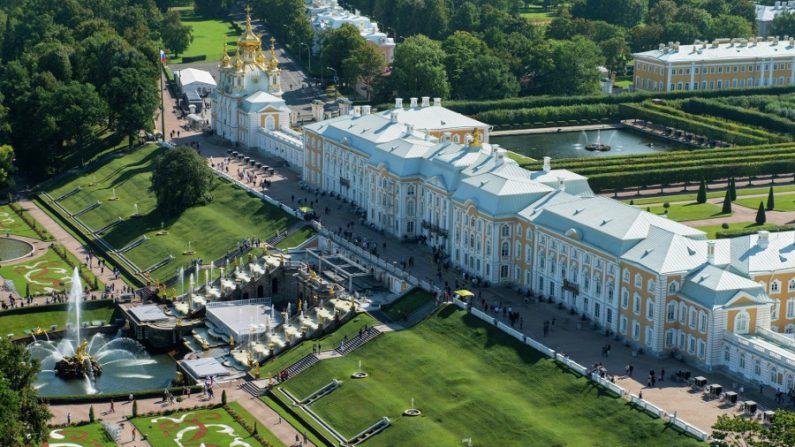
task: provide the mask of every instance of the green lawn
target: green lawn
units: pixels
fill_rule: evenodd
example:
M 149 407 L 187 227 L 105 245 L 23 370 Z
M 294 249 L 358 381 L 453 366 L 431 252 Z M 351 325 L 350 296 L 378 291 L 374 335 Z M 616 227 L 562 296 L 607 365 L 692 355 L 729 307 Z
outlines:
M 397 300 L 381 308 L 382 312 L 393 321 L 399 322 L 408 317 L 417 310 L 435 299 L 431 293 L 419 288 L 415 288 Z
M 262 447 L 260 443 L 241 427 L 224 408 L 215 408 L 173 413 L 168 416 L 160 416 L 138 417 L 131 421 L 146 438 L 153 447 L 176 446 L 181 445 L 192 447 L 201 445 L 212 446 L 231 446 L 237 437 L 252 447 Z M 232 428 L 232 433 L 224 433 L 227 428 Z
M 555 13 L 546 9 L 539 5 L 530 5 L 529 7 L 525 8 L 520 12 L 520 16 L 531 22 L 535 24 L 545 24 L 550 22 L 555 18 Z
M 297 397 L 304 397 L 335 378 L 343 380 L 341 387 L 312 405 L 311 409 L 345 436 L 352 436 L 384 416 L 390 417 L 393 425 L 364 444 L 368 446 L 393 446 L 416 445 L 450 446 L 461 445 L 461 439 L 471 437 L 476 446 L 697 446 L 703 444 L 670 428 L 662 421 L 632 408 L 622 399 L 614 397 L 495 328 L 449 305 L 412 329 L 384 334 L 345 357 L 321 361 L 300 375 L 288 380 L 284 386 Z M 412 397 L 416 399 L 415 406 L 424 413 L 421 417 L 408 418 L 400 415 L 409 407 Z M 369 377 L 361 380 L 349 379 L 361 360 Z
M 67 316 L 65 310 L 55 310 L 39 311 L 35 308 L 31 308 L 32 312 L 20 313 L 18 314 L 14 313 L 0 312 L 0 335 L 4 337 L 8 334 L 14 334 L 16 338 L 25 336 L 24 330 L 34 330 L 39 327 L 49 332 L 51 325 L 57 325 L 57 330 L 64 330 Z M 94 308 L 87 308 L 82 311 L 82 321 L 98 321 L 109 322 L 115 310 L 115 305 L 109 301 L 105 301 L 100 307 Z
M 257 421 L 253 415 L 252 415 L 237 402 L 228 402 L 229 408 L 235 412 L 249 425 L 253 427 L 256 421 L 257 423 L 257 430 L 260 436 L 267 442 L 271 444 L 271 447 L 286 447 L 284 443 L 266 428 L 262 423 Z
M 513 151 L 508 151 L 506 155 L 508 156 L 508 158 L 512 159 L 521 165 L 535 162 L 536 160 L 530 157 L 517 153 Z
M 25 262 L 0 267 L 0 275 L 7 280 L 12 280 L 17 291 L 24 295 L 28 293 L 33 296 L 48 294 L 54 291 L 64 291 L 71 283 L 73 268 L 68 264 L 56 253 L 49 248 L 45 254 Z M 93 284 L 86 284 L 84 280 L 84 287 L 93 288 Z M 98 283 L 99 288 L 104 287 Z
M 779 211 L 795 211 L 795 194 L 787 194 L 775 193 L 774 202 L 774 210 Z M 746 207 L 754 209 L 758 209 L 760 201 L 766 206 L 767 202 L 767 197 L 759 197 L 744 199 L 740 199 L 738 195 L 738 199 L 733 203 Z
M 0 206 L 0 235 L 11 234 L 36 239 L 40 239 L 37 233 L 26 223 L 7 205 Z
M 156 208 L 156 199 L 150 190 L 152 165 L 157 156 L 165 150 L 152 144 L 108 163 L 94 171 L 66 181 L 50 189 L 50 195 L 56 199 L 78 187 L 82 188 L 79 192 L 61 201 L 62 205 L 74 214 L 99 201 L 100 206 L 79 216 L 80 220 L 94 230 L 101 229 L 120 217 L 125 221 L 108 230 L 103 236 L 114 248 L 121 249 L 145 235 L 148 240 L 123 254 L 143 271 L 172 254 L 174 260 L 152 272 L 152 278 L 165 279 L 175 275 L 178 267 L 200 257 L 207 262 L 218 258 L 237 246 L 240 240 L 250 237 L 268 239 L 279 229 L 285 229 L 296 220 L 292 217 L 223 179 L 215 178 L 210 194 L 213 200 L 207 205 L 192 207 L 176 217 L 164 218 Z M 140 217 L 131 217 L 137 203 Z M 158 236 L 162 226 L 169 233 Z M 193 254 L 186 254 L 189 242 Z M 110 200 L 114 195 L 114 187 L 116 200 Z
M 730 223 L 728 228 L 723 228 L 721 224 L 713 225 L 702 226 L 696 227 L 697 229 L 706 232 L 708 238 L 713 239 L 716 237 L 716 233 L 723 231 L 735 230 L 758 227 L 759 230 L 763 230 L 767 226 L 759 226 L 753 222 L 741 222 L 737 223 Z M 771 225 L 771 227 L 775 227 L 775 225 Z
M 697 195 L 698 185 L 691 185 L 689 188 L 693 191 L 686 194 L 680 194 L 645 198 L 629 199 L 623 201 L 627 203 L 631 201 L 636 205 L 661 204 L 665 202 L 677 202 L 695 200 Z M 769 187 L 754 187 L 752 188 L 737 188 L 737 194 L 738 198 L 742 196 L 751 195 L 760 195 L 768 193 Z M 795 185 L 782 185 L 774 187 L 775 193 L 788 192 L 795 192 Z M 725 190 L 719 190 L 717 191 L 711 191 L 707 192 L 707 198 L 723 198 L 725 195 Z
M 50 429 L 48 441 L 44 443 L 44 447 L 46 447 L 51 444 L 70 445 L 78 445 L 84 447 L 115 447 L 116 443 L 109 437 L 99 423 L 91 423 L 91 424 L 55 429 Z
M 202 55 L 206 55 L 206 62 L 219 61 L 223 55 L 223 45 L 225 41 L 228 45 L 228 54 L 233 58 L 235 51 L 238 34 L 228 21 L 213 19 L 206 19 L 194 13 L 192 7 L 187 7 L 176 7 L 171 9 L 179 10 L 183 24 L 192 27 L 193 40 L 185 52 L 177 57 L 170 55 L 168 62 L 174 64 L 182 64 L 182 58 Z
M 720 206 L 709 203 L 699 204 L 694 202 L 686 204 L 671 204 L 667 211 L 667 218 L 678 222 L 685 221 L 705 219 L 728 216 L 730 214 L 722 214 L 722 210 Z M 660 215 L 664 215 L 666 210 L 662 205 L 650 206 L 651 212 Z M 641 208 L 646 209 L 646 205 Z
M 276 244 L 276 247 L 280 249 L 287 249 L 299 246 L 302 243 L 315 234 L 317 232 L 310 226 L 305 226 L 289 235 L 288 237 Z
M 377 320 L 365 313 L 361 313 L 346 323 L 334 332 L 317 339 L 306 340 L 298 345 L 261 365 L 260 372 L 260 377 L 265 378 L 270 372 L 274 377 L 283 369 L 289 366 L 312 352 L 312 344 L 321 344 L 321 350 L 331 350 L 337 348 L 346 335 L 349 338 L 356 336 L 361 328 L 365 325 L 372 327 L 378 324 Z

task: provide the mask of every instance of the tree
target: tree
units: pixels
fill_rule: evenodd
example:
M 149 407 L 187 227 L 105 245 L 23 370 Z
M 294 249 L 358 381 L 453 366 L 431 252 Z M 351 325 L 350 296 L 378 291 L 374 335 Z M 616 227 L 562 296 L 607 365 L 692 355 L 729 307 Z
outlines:
M 221 399 L 222 406 L 227 404 L 227 399 L 226 390 L 222 390 Z
M 225 16 L 229 11 L 229 10 L 233 0 L 194 0 L 194 11 L 198 14 L 208 18 L 221 17 Z
M 59 139 L 67 144 L 71 144 L 74 150 L 80 151 L 82 160 L 82 152 L 91 141 L 92 137 L 96 135 L 97 127 L 104 122 L 107 116 L 107 106 L 91 84 L 72 81 L 63 85 L 54 92 L 52 98 L 52 109 L 57 120 L 60 125 Z
M 655 48 L 661 41 L 664 30 L 661 25 L 653 24 L 649 25 L 639 25 L 632 28 L 629 32 L 629 37 L 630 45 L 633 51 L 646 51 Z
M 649 11 L 647 19 L 647 22 L 665 26 L 673 20 L 677 10 L 677 4 L 671 0 L 659 0 Z
M 623 73 L 627 62 L 631 59 L 630 50 L 625 38 L 618 36 L 616 36 L 603 41 L 598 44 L 606 60 L 606 67 L 612 73 Z
M 753 35 L 753 28 L 750 22 L 743 17 L 725 14 L 715 17 L 712 21 L 711 25 L 706 35 L 709 39 L 734 37 L 741 38 L 745 38 Z
M 44 441 L 48 432 L 46 424 L 51 415 L 46 406 L 40 403 L 36 392 L 32 385 L 38 371 L 39 365 L 37 360 L 31 358 L 24 345 L 12 343 L 4 337 L 0 340 L 0 406 L 3 410 L 3 422 L 0 426 L 0 445 L 11 447 L 22 447 L 30 445 L 38 445 Z
M 395 90 L 404 97 L 418 96 L 449 97 L 450 88 L 444 65 L 445 55 L 440 43 L 422 35 L 415 35 L 406 39 L 396 47 L 391 78 Z
M 182 54 L 188 47 L 193 40 L 192 27 L 182 24 L 179 11 L 171 10 L 166 13 L 163 18 L 160 25 L 160 31 L 165 47 L 171 51 L 175 55 Z
M 771 26 L 770 33 L 772 35 L 791 35 L 789 36 L 795 35 L 795 13 L 784 11 L 773 19 Z
M 93 405 L 90 405 L 88 416 L 90 424 L 95 422 L 95 414 Z
M 631 27 L 641 22 L 646 12 L 648 5 L 648 1 L 640 0 L 580 0 L 574 3 L 571 11 L 574 16 L 581 17 L 593 20 L 603 20 L 608 22 L 626 27 Z
M 344 82 L 348 84 L 355 84 L 359 74 L 359 66 L 348 67 L 345 61 L 356 51 L 368 45 L 357 28 L 349 24 L 345 24 L 338 28 L 326 31 L 322 37 L 322 42 L 321 59 L 323 68 L 330 67 L 337 71 L 335 72 L 342 76 Z
M 129 137 L 130 141 L 142 130 L 150 130 L 154 127 L 152 118 L 155 110 L 159 104 L 158 88 L 155 82 L 155 75 L 156 71 L 152 65 L 145 69 L 143 67 L 117 68 L 112 69 L 114 74 L 107 89 L 112 116 L 116 116 L 116 128 L 121 134 Z
M 462 31 L 476 31 L 479 27 L 480 17 L 480 13 L 476 5 L 470 1 L 466 1 L 457 7 L 451 21 L 451 29 Z
M 726 192 L 723 202 L 722 207 L 722 214 L 731 214 L 732 210 L 731 194 L 729 189 L 727 189 Z
M 13 184 L 13 178 L 11 177 L 12 173 L 16 170 L 13 164 L 14 160 L 14 149 L 9 145 L 0 145 L 0 187 L 8 186 Z
M 132 413 L 132 417 L 134 418 L 138 416 L 138 407 L 137 400 L 133 400 L 131 412 Z
M 587 94 L 596 92 L 599 88 L 599 77 L 598 66 L 603 65 L 604 59 L 599 48 L 591 41 L 581 36 L 577 36 L 569 41 L 553 41 L 550 49 L 551 67 L 539 72 L 535 87 L 536 91 L 548 94 Z
M 271 32 L 279 39 L 286 44 L 297 49 L 300 43 L 307 43 L 312 41 L 313 33 L 308 14 L 305 11 L 305 5 L 303 0 L 255 0 L 252 4 L 255 15 L 267 23 Z
M 697 195 L 696 202 L 700 204 L 706 203 L 707 199 L 706 184 L 705 180 L 702 177 L 699 187 Z
M 386 61 L 383 54 L 375 45 L 365 44 L 352 52 L 345 60 L 343 64 L 343 74 L 347 77 L 352 77 L 351 84 L 355 84 L 360 81 L 367 93 L 367 99 L 369 100 L 372 91 L 377 80 L 383 76 L 386 65 Z
M 506 63 L 495 56 L 489 55 L 479 55 L 467 62 L 463 67 L 464 76 L 460 79 L 457 94 L 460 98 L 475 99 L 501 99 L 516 96 L 519 91 L 519 83 L 515 76 L 511 73 Z
M 771 186 L 769 190 L 766 206 L 767 210 L 771 211 L 775 209 L 775 199 L 773 187 Z
M 445 68 L 454 96 L 459 96 L 461 80 L 465 77 L 464 65 L 478 55 L 489 53 L 490 51 L 486 43 L 473 34 L 465 31 L 457 31 L 448 37 L 442 44 L 442 48 L 445 54 Z
M 155 194 L 157 201 L 158 209 L 169 215 L 175 215 L 190 207 L 210 200 L 209 193 L 213 179 L 213 174 L 206 162 L 194 149 L 186 146 L 180 146 L 161 155 L 155 162 L 151 182 L 151 189 Z
M 759 207 L 756 211 L 756 224 L 759 225 L 764 225 L 766 221 L 767 223 L 767 218 L 765 215 L 765 203 L 760 201 L 759 203 Z
M 729 181 L 729 185 L 728 185 L 731 198 L 732 202 L 733 201 L 737 200 L 736 183 L 735 179 L 734 177 L 730 177 Z

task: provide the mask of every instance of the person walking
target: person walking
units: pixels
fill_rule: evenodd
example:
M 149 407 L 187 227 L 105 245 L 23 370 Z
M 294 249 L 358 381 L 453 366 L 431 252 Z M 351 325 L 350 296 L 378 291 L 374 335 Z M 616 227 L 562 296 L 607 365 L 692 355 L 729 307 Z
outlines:
M 71 426 L 71 414 L 69 411 L 67 414 L 67 426 Z
M 111 413 L 115 413 L 115 410 L 114 403 L 113 399 L 111 399 L 110 404 L 110 408 L 109 412 Z

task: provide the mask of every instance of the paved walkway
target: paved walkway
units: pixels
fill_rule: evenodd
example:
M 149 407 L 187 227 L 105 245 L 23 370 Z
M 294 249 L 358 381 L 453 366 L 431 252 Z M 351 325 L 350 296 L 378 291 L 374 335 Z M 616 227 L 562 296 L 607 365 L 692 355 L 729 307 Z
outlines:
M 555 127 L 533 128 L 523 129 L 501 130 L 489 132 L 489 136 L 505 136 L 516 135 L 539 134 L 543 134 L 561 132 L 561 133 L 570 132 L 575 132 L 595 130 L 615 129 L 625 127 L 620 124 L 592 124 L 590 125 L 581 125 L 575 126 Z
M 221 390 L 226 390 L 228 402 L 237 402 L 278 438 L 288 446 L 314 446 L 310 441 L 305 444 L 296 443 L 296 436 L 302 438 L 301 434 L 288 423 L 283 421 L 279 415 L 264 403 L 241 388 L 243 381 L 239 380 L 216 386 L 214 403 L 220 403 Z M 122 438 L 118 445 L 129 447 L 140 447 L 150 445 L 137 437 L 138 441 L 132 442 L 131 426 L 126 419 L 132 415 L 132 406 L 128 401 L 115 403 L 116 413 L 109 413 L 109 403 L 101 403 L 93 404 L 96 416 L 104 421 L 116 424 L 123 424 Z M 182 402 L 171 405 L 164 403 L 160 397 L 138 400 L 138 414 L 175 409 L 188 409 L 196 405 L 201 405 L 211 403 L 200 394 L 193 394 Z M 50 410 L 53 415 L 49 423 L 57 425 L 66 424 L 67 414 L 71 414 L 71 421 L 75 423 L 88 420 L 88 415 L 91 404 L 69 404 L 65 405 L 51 405 Z
M 126 284 L 120 279 L 116 279 L 111 268 L 101 268 L 98 264 L 98 260 L 94 257 L 88 262 L 88 252 L 85 246 L 84 246 L 42 210 L 32 201 L 25 199 L 18 203 L 51 234 L 57 243 L 63 246 L 73 254 L 82 263 L 89 266 L 91 270 L 104 284 L 108 285 L 113 284 L 117 294 L 120 294 Z

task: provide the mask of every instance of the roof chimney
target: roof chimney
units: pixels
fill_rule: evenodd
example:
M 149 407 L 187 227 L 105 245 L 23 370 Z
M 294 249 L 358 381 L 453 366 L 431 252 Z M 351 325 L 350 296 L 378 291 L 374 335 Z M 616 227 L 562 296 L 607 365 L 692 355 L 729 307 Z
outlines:
M 496 160 L 495 161 L 496 166 L 502 166 L 505 162 L 505 155 L 507 151 L 506 150 L 501 148 L 497 145 L 492 145 L 492 150 L 494 151 Z
M 448 131 L 443 133 L 442 140 L 443 143 L 449 143 L 451 140 L 451 132 Z
M 543 157 L 543 171 L 546 172 L 550 172 L 551 170 L 550 161 L 551 163 L 551 157 L 547 156 Z
M 354 106 L 353 109 L 353 114 L 354 118 L 357 118 L 361 116 L 361 106 Z
M 762 249 L 766 249 L 768 247 L 769 243 L 769 231 L 762 230 L 757 233 L 758 237 L 757 244 L 758 247 Z
M 714 240 L 711 240 L 707 241 L 707 262 L 714 265 L 715 263 L 715 247 L 716 243 Z
M 421 106 L 424 107 L 429 107 L 430 105 L 430 97 L 425 96 L 420 99 L 422 99 Z
M 557 189 L 565 192 L 565 185 L 564 178 L 559 176 L 560 177 L 557 177 L 558 184 L 557 185 Z
M 396 98 L 395 101 L 395 108 L 398 109 L 402 109 L 403 107 L 403 98 Z
M 414 97 L 410 98 L 410 106 L 411 108 L 415 108 L 418 107 L 418 98 Z
M 393 125 L 394 124 L 398 123 L 398 112 L 394 111 L 393 110 L 390 114 L 390 121 Z
M 362 116 L 365 116 L 370 114 L 371 112 L 371 106 L 369 105 L 364 105 L 366 106 L 362 106 Z
M 406 136 L 409 136 L 413 134 L 414 129 L 414 125 L 410 123 L 406 123 Z
M 442 106 L 442 102 L 441 98 L 437 97 L 435 98 L 433 98 L 433 106 L 437 107 L 441 107 Z

